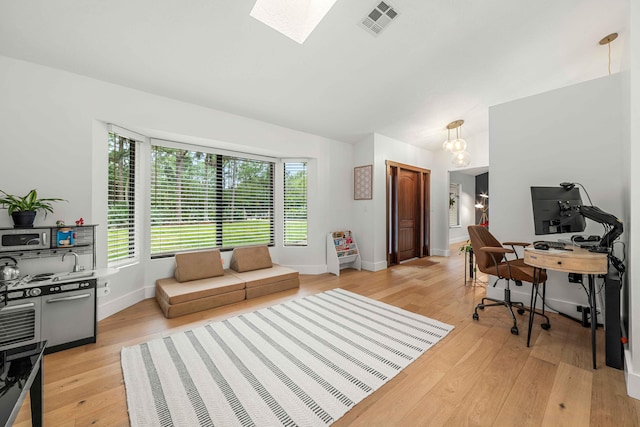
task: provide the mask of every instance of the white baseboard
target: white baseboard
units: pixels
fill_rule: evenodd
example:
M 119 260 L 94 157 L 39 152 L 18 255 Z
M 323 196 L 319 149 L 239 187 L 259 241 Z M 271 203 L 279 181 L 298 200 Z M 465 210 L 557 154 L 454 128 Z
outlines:
M 433 256 L 440 256 L 449 257 L 450 255 L 450 250 L 448 249 L 431 249 L 431 251 L 430 255 Z
M 374 272 L 383 270 L 387 269 L 387 261 L 375 262 L 362 261 L 362 262 L 361 266 L 363 270 L 372 271 Z
M 141 301 L 155 296 L 155 288 L 152 286 L 148 286 L 141 289 L 136 290 L 120 297 L 112 299 L 97 306 L 97 321 L 104 319 Z M 98 300 L 98 301 L 102 300 L 104 297 Z
M 624 362 L 625 366 L 625 380 L 627 388 L 627 395 L 633 398 L 640 400 L 640 374 L 636 373 L 633 369 L 631 354 L 627 347 L 625 349 L 624 354 L 625 358 Z

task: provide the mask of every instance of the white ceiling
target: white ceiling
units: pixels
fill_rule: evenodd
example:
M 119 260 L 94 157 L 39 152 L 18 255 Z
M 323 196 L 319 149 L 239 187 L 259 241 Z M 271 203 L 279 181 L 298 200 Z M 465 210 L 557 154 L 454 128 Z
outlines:
M 390 0 L 400 15 L 376 38 L 357 25 L 378 2 L 374 0 L 339 0 L 302 46 L 248 15 L 256 0 L 0 0 L 0 54 L 65 70 L 157 94 L 352 143 L 373 132 L 430 149 L 438 149 L 446 135 L 445 124 L 457 119 L 464 119 L 464 136 L 487 134 L 489 106 L 607 75 L 607 48 L 597 42 L 612 31 L 621 35 L 611 46 L 611 72 L 619 72 L 623 49 L 628 40 L 629 0 Z

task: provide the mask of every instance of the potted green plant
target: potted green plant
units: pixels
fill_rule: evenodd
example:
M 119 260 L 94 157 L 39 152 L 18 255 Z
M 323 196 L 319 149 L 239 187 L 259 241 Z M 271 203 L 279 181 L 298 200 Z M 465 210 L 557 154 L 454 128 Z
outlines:
M 38 198 L 36 189 L 32 189 L 28 194 L 22 197 L 9 194 L 2 190 L 0 192 L 5 196 L 0 198 L 0 205 L 8 210 L 8 214 L 12 217 L 15 228 L 28 228 L 33 227 L 35 217 L 38 211 L 44 211 L 46 216 L 48 212 L 53 212 L 52 202 L 66 201 L 60 198 Z
M 463 245 L 459 247 L 459 254 L 465 254 L 465 284 L 466 282 L 466 266 L 467 258 L 468 256 L 469 268 L 469 277 L 473 279 L 475 272 L 476 274 L 476 269 L 475 264 L 473 258 L 474 257 L 473 252 L 472 246 L 470 240 L 467 240 Z
M 465 253 L 473 252 L 472 251 L 472 247 L 469 239 L 463 245 L 459 247 L 459 252 L 464 254 Z

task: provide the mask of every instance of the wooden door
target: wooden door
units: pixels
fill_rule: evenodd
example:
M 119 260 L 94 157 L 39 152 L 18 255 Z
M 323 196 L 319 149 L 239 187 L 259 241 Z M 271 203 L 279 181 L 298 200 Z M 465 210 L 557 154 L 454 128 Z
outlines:
M 391 266 L 412 258 L 430 255 L 429 234 L 429 205 L 430 170 L 428 170 L 393 162 L 387 160 L 387 265 Z
M 419 202 L 420 174 L 415 171 L 404 169 L 400 169 L 398 175 L 398 184 L 397 193 L 398 205 L 397 209 L 398 213 L 398 262 L 418 257 L 420 254 L 420 217 Z

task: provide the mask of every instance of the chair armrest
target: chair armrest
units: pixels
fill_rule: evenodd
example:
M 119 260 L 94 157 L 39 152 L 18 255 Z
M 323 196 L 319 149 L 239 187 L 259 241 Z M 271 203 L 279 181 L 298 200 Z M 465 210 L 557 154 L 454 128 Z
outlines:
M 512 249 L 502 247 L 487 246 L 479 248 L 480 250 L 489 254 L 493 262 L 494 266 L 496 270 L 495 275 L 500 278 L 499 269 L 499 263 L 503 258 L 507 263 L 508 268 L 510 269 L 506 255 L 508 253 L 512 253 L 516 252 Z
M 530 246 L 530 243 L 522 242 L 504 242 L 503 245 L 516 246 L 520 246 L 525 247 Z
M 500 247 L 490 247 L 486 246 L 481 248 L 480 249 L 480 250 L 488 253 L 503 254 L 510 253 L 514 253 L 514 250 L 508 248 Z
M 479 249 L 487 253 L 491 256 L 493 262 L 496 269 L 496 273 L 494 274 L 498 277 L 501 277 L 499 273 L 499 263 L 503 258 L 506 263 L 509 274 L 509 277 L 512 277 L 511 272 L 511 267 L 509 261 L 506 256 L 506 254 L 511 253 L 516 253 L 516 257 L 517 259 L 517 254 L 514 249 L 511 249 L 503 247 L 488 247 L 486 246 Z M 499 259 L 495 258 L 499 253 Z

